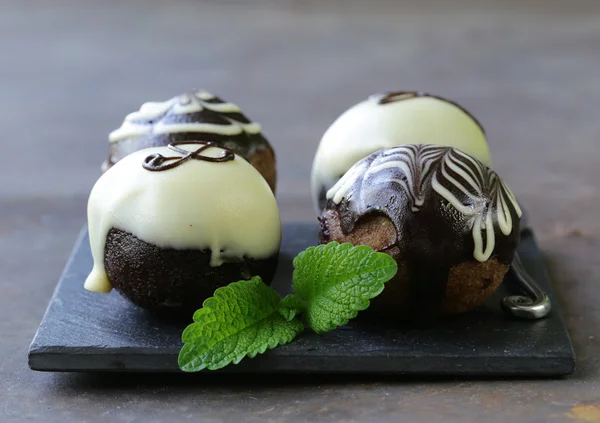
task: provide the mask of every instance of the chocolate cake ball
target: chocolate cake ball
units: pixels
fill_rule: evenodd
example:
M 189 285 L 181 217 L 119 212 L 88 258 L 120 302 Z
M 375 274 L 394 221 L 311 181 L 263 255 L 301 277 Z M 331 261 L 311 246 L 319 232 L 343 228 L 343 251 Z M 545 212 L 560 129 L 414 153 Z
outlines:
M 124 157 L 136 151 L 146 148 L 158 146 L 166 146 L 170 143 L 195 140 L 201 140 L 213 142 L 217 145 L 231 150 L 251 163 L 267 181 L 274 193 L 276 185 L 276 172 L 274 152 L 267 140 L 261 133 L 261 126 L 257 123 L 250 121 L 235 104 L 227 102 L 203 90 L 199 90 L 178 96 L 164 102 L 150 102 L 143 104 L 139 110 L 126 116 L 122 126 L 109 134 L 109 156 L 102 168 L 105 171 Z
M 327 204 L 320 218 L 320 242 L 350 242 L 355 245 L 368 245 L 376 250 L 391 255 L 398 264 L 398 271 L 395 277 L 387 283 L 384 292 L 372 301 L 371 310 L 383 315 L 428 317 L 465 312 L 481 305 L 500 285 L 507 271 L 519 242 L 519 221 L 521 211 L 512 193 L 497 174 L 478 160 L 455 148 L 421 144 L 403 146 L 377 151 L 355 164 L 327 193 Z
M 482 126 L 466 109 L 448 99 L 420 92 L 400 92 L 374 95 L 346 111 L 331 125 L 323 136 L 313 162 L 311 183 L 313 202 L 318 215 L 326 204 L 325 194 L 355 162 L 380 149 L 389 148 L 405 144 L 430 144 L 455 147 L 477 159 L 487 166 L 491 166 L 490 154 L 485 134 Z
M 158 311 L 193 312 L 220 286 L 258 275 L 269 285 L 276 269 L 281 238 L 281 222 L 275 198 L 265 179 L 246 161 L 229 150 L 204 142 L 185 143 L 140 150 L 125 157 L 104 173 L 92 189 L 88 204 L 88 226 L 94 266 L 84 285 L 90 291 L 108 293 L 113 287 L 137 306 Z

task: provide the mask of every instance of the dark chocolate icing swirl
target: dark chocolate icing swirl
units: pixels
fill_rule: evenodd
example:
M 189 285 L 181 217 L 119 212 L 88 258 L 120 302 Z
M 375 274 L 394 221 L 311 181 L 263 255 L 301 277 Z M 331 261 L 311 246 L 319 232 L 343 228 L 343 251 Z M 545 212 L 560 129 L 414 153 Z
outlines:
M 184 94 L 162 103 L 147 103 L 138 111 L 127 116 L 122 126 L 111 134 L 109 138 L 111 142 L 110 155 L 108 162 L 109 166 L 135 151 L 145 148 L 192 141 L 200 139 L 216 143 L 219 147 L 226 148 L 247 159 L 256 153 L 271 148 L 267 140 L 262 136 L 260 125 L 252 121 L 235 105 L 204 91 L 198 91 Z
M 371 214 L 383 214 L 394 224 L 397 235 L 397 244 L 402 255 L 411 260 L 427 261 L 448 267 L 466 260 L 483 262 L 493 257 L 500 263 L 510 264 L 519 238 L 519 219 L 521 212 L 512 193 L 496 173 L 475 159 L 454 148 L 429 145 L 404 145 L 399 147 L 378 151 L 355 164 L 327 194 L 328 202 L 327 209 L 337 210 L 340 216 L 342 229 L 347 235 L 362 217 Z
M 445 102 L 451 104 L 455 106 L 461 110 L 471 118 L 479 127 L 481 131 L 485 134 L 485 131 L 482 124 L 466 109 L 457 103 L 442 97 L 434 95 L 420 91 L 396 91 L 386 93 L 379 98 L 378 104 L 383 105 L 415 98 L 421 97 L 425 97 L 434 98 Z
M 216 143 L 203 141 L 190 141 L 188 142 L 178 142 L 169 144 L 167 148 L 182 155 L 183 156 L 174 156 L 166 157 L 158 153 L 154 153 L 146 157 L 142 164 L 145 169 L 151 171 L 163 171 L 172 169 L 188 161 L 193 159 L 211 162 L 223 162 L 235 160 L 235 155 L 231 150 L 223 148 L 223 152 L 220 156 L 216 157 L 205 156 L 200 153 L 211 147 L 217 147 Z M 195 144 L 202 145 L 196 151 L 189 151 L 176 146 L 184 144 Z

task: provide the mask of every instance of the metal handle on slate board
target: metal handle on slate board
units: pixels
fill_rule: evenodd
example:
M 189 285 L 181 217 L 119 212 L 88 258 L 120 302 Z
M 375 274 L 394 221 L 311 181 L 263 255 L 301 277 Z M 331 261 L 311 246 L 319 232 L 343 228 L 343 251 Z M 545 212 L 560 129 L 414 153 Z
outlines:
M 510 267 L 510 269 L 520 286 L 528 296 L 515 295 L 504 297 L 501 302 L 502 307 L 505 312 L 513 316 L 523 319 L 539 319 L 548 315 L 551 309 L 551 302 L 546 293 L 542 290 L 534 279 L 527 272 L 521 260 L 519 253 L 517 252 Z

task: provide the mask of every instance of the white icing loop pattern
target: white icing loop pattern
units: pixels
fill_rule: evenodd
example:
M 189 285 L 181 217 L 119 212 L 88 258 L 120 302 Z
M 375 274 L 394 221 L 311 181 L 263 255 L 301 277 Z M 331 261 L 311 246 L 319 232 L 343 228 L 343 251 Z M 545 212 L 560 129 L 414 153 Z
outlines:
M 250 134 L 260 134 L 261 126 L 257 123 L 248 121 L 238 106 L 232 103 L 224 102 L 206 91 L 201 90 L 193 93 L 180 95 L 164 102 L 149 102 L 142 105 L 139 110 L 126 116 L 120 128 L 117 129 L 109 134 L 109 141 L 113 143 L 127 139 L 156 134 L 185 133 L 189 132 L 208 133 L 229 136 L 239 135 L 243 133 Z M 192 121 L 188 122 L 179 119 L 163 120 L 164 116 L 180 116 L 203 112 L 216 113 L 225 123 L 196 122 Z
M 503 235 L 509 235 L 513 227 L 510 208 L 514 209 L 520 218 L 522 212 L 511 191 L 496 173 L 468 155 L 456 149 L 447 149 L 444 155 L 439 168 L 433 175 L 431 185 L 433 189 L 463 215 L 470 217 L 469 221 L 472 228 L 474 243 L 474 258 L 481 262 L 488 260 L 492 254 L 495 246 L 494 214 L 496 223 Z M 461 200 L 455 194 L 456 190 L 463 194 Z M 449 185 L 455 189 L 446 189 L 445 185 Z M 483 235 L 485 233 L 485 246 Z

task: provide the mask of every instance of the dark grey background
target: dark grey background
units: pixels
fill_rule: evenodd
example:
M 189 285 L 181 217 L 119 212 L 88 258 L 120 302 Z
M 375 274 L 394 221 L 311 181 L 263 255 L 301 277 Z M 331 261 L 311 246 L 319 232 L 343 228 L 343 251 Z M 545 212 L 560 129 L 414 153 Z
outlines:
M 72 422 L 117 421 L 130 422 L 179 421 L 365 421 L 388 422 L 438 421 L 535 422 L 600 420 L 598 384 L 599 343 L 600 215 L 600 151 L 600 2 L 594 1 L 353 1 L 131 1 L 3 0 L 0 6 L 0 422 L 39 421 Z M 26 352 L 77 234 L 85 219 L 85 201 L 107 150 L 106 134 L 120 124 L 123 115 L 138 108 L 142 101 L 164 99 L 193 87 L 203 87 L 239 104 L 249 116 L 260 122 L 278 153 L 280 180 L 278 193 L 284 219 L 312 219 L 308 187 L 310 163 L 321 134 L 340 112 L 374 92 L 392 89 L 423 89 L 455 99 L 473 111 L 488 130 L 495 166 L 529 210 L 578 353 L 578 371 L 567 380 L 515 381 L 364 379 L 357 380 L 217 379 L 66 375 L 34 373 L 27 369 Z

